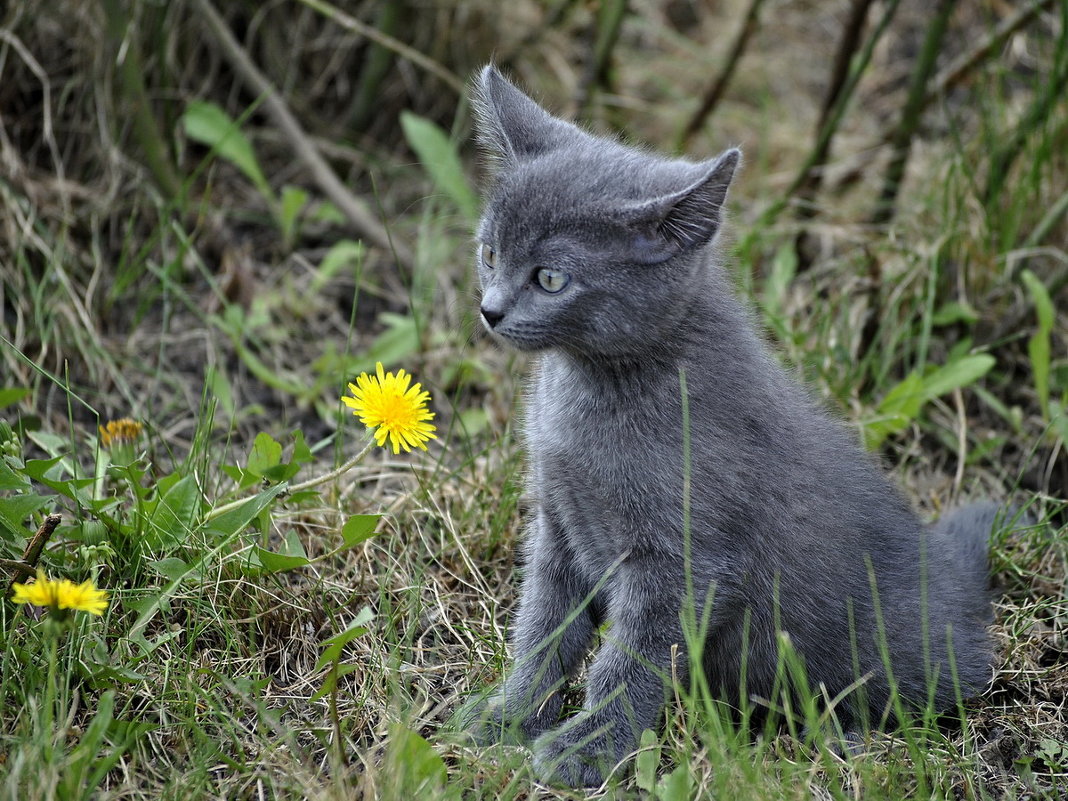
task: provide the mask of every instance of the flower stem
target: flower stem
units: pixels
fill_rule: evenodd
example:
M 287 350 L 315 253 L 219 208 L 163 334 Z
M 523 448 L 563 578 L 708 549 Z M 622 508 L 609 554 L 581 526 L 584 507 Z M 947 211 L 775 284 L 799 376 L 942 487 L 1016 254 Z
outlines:
M 335 469 L 321 475 L 288 487 L 285 491 L 290 494 L 308 489 L 338 478 L 349 470 L 362 460 L 375 444 L 373 436 L 358 454 Z M 245 497 L 211 509 L 206 516 L 204 522 L 212 520 L 246 503 L 251 498 Z

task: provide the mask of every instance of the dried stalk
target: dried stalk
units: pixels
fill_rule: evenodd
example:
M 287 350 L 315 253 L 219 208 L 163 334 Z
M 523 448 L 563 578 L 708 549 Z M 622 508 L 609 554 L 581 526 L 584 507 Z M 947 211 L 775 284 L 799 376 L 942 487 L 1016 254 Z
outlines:
M 259 70 L 231 33 L 225 22 L 209 0 L 191 0 L 220 46 L 226 59 L 249 88 L 262 99 L 263 106 L 298 157 L 305 165 L 320 188 L 348 219 L 358 234 L 376 246 L 393 253 L 398 262 L 410 270 L 414 262 L 412 254 L 402 243 L 393 240 L 386 228 L 373 216 L 366 204 L 347 189 L 315 147 L 311 139 L 291 112 L 274 86 Z
M 26 546 L 21 560 L 0 559 L 0 567 L 7 571 L 11 571 L 17 574 L 10 581 L 5 597 L 9 596 L 11 592 L 11 585 L 20 579 L 34 577 L 39 559 L 45 545 L 63 519 L 59 514 L 47 515 L 37 531 Z
M 1000 22 L 990 34 L 972 50 L 963 54 L 941 71 L 931 83 L 931 87 L 924 99 L 924 106 L 928 105 L 961 82 L 967 74 L 1004 43 L 1007 38 L 1025 26 L 1041 11 L 1053 4 L 1054 0 L 1035 0 L 1032 4 L 1017 11 Z

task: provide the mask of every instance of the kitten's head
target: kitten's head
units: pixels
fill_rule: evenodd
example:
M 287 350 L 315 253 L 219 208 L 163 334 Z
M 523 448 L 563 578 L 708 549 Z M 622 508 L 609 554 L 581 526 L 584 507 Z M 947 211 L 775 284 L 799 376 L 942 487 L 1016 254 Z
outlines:
M 692 297 L 694 272 L 706 267 L 706 254 L 721 226 L 725 196 L 741 154 L 734 148 L 704 163 L 663 159 L 588 133 L 551 115 L 505 79 L 491 64 L 477 78 L 474 96 L 478 137 L 491 157 L 496 172 L 477 234 L 478 271 L 482 289 L 482 322 L 495 337 L 520 350 L 562 349 L 591 357 L 638 357 L 671 338 Z

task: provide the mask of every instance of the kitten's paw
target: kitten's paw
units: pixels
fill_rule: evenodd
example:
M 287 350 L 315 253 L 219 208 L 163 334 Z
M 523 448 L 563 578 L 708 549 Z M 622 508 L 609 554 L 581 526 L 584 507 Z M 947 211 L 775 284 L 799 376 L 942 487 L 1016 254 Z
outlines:
M 527 744 L 555 725 L 558 721 L 561 703 L 555 695 L 527 716 L 514 715 L 509 712 L 506 696 L 498 694 L 470 705 L 459 714 L 459 728 L 471 734 L 478 745 L 502 744 L 509 745 Z
M 593 788 L 601 786 L 618 762 L 602 729 L 595 728 L 590 718 L 585 718 L 556 731 L 549 732 L 538 739 L 533 746 L 533 768 L 538 779 L 547 783 L 578 788 Z

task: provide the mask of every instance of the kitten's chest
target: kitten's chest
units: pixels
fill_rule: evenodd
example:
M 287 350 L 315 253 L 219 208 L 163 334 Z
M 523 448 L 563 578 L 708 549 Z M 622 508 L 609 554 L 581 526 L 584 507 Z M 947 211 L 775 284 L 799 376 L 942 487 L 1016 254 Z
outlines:
M 671 401 L 660 397 L 658 387 L 638 382 L 626 387 L 596 385 L 562 364 L 546 360 L 536 375 L 529 398 L 526 431 L 531 470 L 531 490 L 544 511 L 555 521 L 574 553 L 595 574 L 652 536 L 661 536 L 681 523 L 681 459 L 672 459 L 681 453 L 681 425 L 671 423 Z

